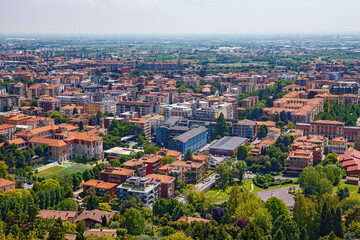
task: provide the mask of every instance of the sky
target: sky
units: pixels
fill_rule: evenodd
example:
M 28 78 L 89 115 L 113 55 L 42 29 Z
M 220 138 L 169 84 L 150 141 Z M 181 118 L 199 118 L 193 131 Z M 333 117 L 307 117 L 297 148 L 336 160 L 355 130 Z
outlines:
M 226 0 L 0 0 L 0 33 L 5 34 L 100 34 L 122 35 L 131 34 L 270 34 L 293 33 L 360 33 L 360 0 Z

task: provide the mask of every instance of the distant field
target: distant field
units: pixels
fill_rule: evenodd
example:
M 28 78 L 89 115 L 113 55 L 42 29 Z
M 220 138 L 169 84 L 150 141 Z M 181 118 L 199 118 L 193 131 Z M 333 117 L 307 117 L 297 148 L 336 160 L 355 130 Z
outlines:
M 39 172 L 39 173 L 35 175 L 39 177 L 51 178 L 51 177 L 56 175 L 71 174 L 78 172 L 83 172 L 87 169 L 88 169 L 87 167 L 79 166 L 72 166 L 68 167 L 62 166 L 55 166 L 50 168 L 49 168 Z

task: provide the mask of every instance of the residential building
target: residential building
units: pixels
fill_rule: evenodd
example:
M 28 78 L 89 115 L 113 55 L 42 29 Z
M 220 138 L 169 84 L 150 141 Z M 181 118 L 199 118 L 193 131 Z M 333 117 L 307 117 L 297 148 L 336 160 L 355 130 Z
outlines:
M 146 166 L 145 161 L 141 158 L 138 159 L 132 159 L 127 161 L 123 163 L 123 166 L 127 169 L 131 169 L 137 171 L 139 171 L 141 177 L 146 175 Z
M 142 157 L 139 159 L 143 160 L 146 166 L 146 174 L 151 174 L 155 172 L 160 166 L 161 168 L 161 162 L 162 156 L 158 155 L 149 154 Z
M 61 102 L 61 106 L 69 105 L 70 104 L 74 104 L 77 106 L 83 106 L 87 105 L 90 101 L 90 99 L 89 95 L 86 95 L 78 93 L 72 93 L 74 94 L 67 95 L 57 96 L 57 100 L 58 98 Z
M 20 105 L 20 96 L 18 95 L 0 95 L 0 111 L 4 111 L 2 110 L 6 107 L 19 107 Z
M 342 137 L 336 137 L 338 138 L 334 138 L 331 140 L 331 144 L 328 145 L 329 152 L 332 153 L 334 152 L 338 154 L 344 154 L 348 149 L 348 142 L 346 138 Z
M 117 236 L 117 230 L 115 229 L 104 229 L 100 228 L 102 229 L 91 229 L 84 231 L 83 235 L 85 238 L 90 236 L 93 235 L 94 235 L 101 238 L 106 238 L 111 237 L 109 238 L 115 239 Z
M 231 124 L 230 124 L 229 128 L 230 127 L 229 131 L 231 130 L 232 135 L 241 137 L 246 138 L 252 139 L 256 137 L 257 131 L 257 122 L 249 120 L 240 120 L 242 121 L 237 121 Z
M 152 114 L 156 114 L 160 113 L 160 106 L 158 103 L 154 102 L 144 102 L 126 101 L 122 101 L 116 104 L 116 113 L 118 116 L 122 113 L 130 111 L 133 112 L 138 112 L 140 117 L 142 117 L 144 115 Z
M 9 94 L 20 95 L 25 95 L 26 91 L 26 87 L 23 83 L 19 82 L 15 83 L 10 83 L 9 86 Z
M 287 159 L 285 169 L 288 174 L 300 174 L 303 170 L 305 168 L 313 165 L 313 152 L 309 150 L 296 149 L 296 150 L 291 151 Z
M 84 112 L 90 114 L 95 114 L 100 111 L 101 111 L 101 104 L 99 103 L 89 103 L 85 105 L 84 108 Z
M 83 111 L 83 107 L 79 106 L 74 105 L 76 104 L 71 104 L 69 105 L 65 105 L 67 106 L 60 107 L 60 109 L 59 109 L 61 114 L 64 115 L 68 115 L 70 118 L 74 113 L 75 107 L 77 112 L 78 113 L 82 113 Z
M 73 133 L 69 135 L 63 140 L 68 144 L 69 144 L 69 152 L 71 157 L 74 157 L 75 154 L 80 155 L 78 154 L 86 155 L 91 159 L 102 159 L 103 157 L 103 138 L 97 135 L 84 133 Z
M 56 220 L 60 217 L 62 221 L 66 221 L 73 222 L 78 215 L 78 212 L 76 211 L 66 211 L 48 210 L 40 210 L 37 216 L 38 217 L 40 217 L 44 219 L 51 219 Z
M 104 182 L 109 182 L 113 183 L 120 184 L 124 183 L 126 180 L 127 179 L 133 176 L 135 176 L 135 170 L 128 169 L 116 167 L 109 167 L 100 172 L 100 176 L 101 180 L 106 181 Z
M 97 223 L 101 224 L 103 216 L 105 216 L 107 220 L 108 223 L 115 214 L 115 212 L 107 212 L 96 209 L 94 210 L 90 210 L 92 211 L 85 210 L 76 218 L 74 222 L 78 222 L 82 220 L 84 220 L 87 227 L 90 228 L 94 228 Z
M 43 108 L 44 112 L 51 111 L 58 109 L 60 106 L 60 100 L 59 100 L 56 98 L 51 97 L 47 96 L 42 96 L 38 101 L 38 106 L 42 108 Z
M 145 138 L 149 139 L 151 136 L 151 126 L 150 121 L 142 119 L 143 118 L 134 118 L 128 122 L 130 122 L 130 123 L 140 127 L 143 129 L 143 133 L 145 137 Z
M 202 177 L 206 174 L 207 164 L 206 162 L 201 162 L 203 163 L 198 162 L 188 161 L 175 161 L 169 165 L 171 166 L 169 167 L 175 168 L 181 171 L 185 177 L 186 181 L 190 183 L 195 183 Z M 194 174 L 186 174 L 186 172 L 191 172 Z
M 241 106 L 245 108 L 249 108 L 253 107 L 257 104 L 258 104 L 259 97 L 257 96 L 251 96 L 253 97 L 249 97 L 242 100 L 241 105 Z
M 43 88 L 40 84 L 36 84 L 31 86 L 30 86 L 27 91 L 29 99 L 30 98 L 35 99 L 40 98 L 41 94 L 42 95 Z
M 110 197 L 110 199 L 116 197 L 116 187 L 119 185 L 116 183 L 106 182 L 102 180 L 92 179 L 90 179 L 82 184 L 83 186 L 83 192 L 85 196 L 87 192 L 90 188 L 91 188 L 95 189 L 96 193 L 96 195 L 101 196 L 105 196 L 107 193 Z
M 175 189 L 175 177 L 165 175 L 161 174 L 149 174 L 144 177 L 152 179 L 152 181 L 158 182 L 162 185 L 160 185 L 161 193 L 161 197 L 166 198 L 170 198 L 173 196 Z
M 339 161 L 342 165 L 345 170 L 347 171 L 347 175 L 351 176 L 352 175 L 360 175 L 360 151 L 354 150 L 351 150 L 347 151 L 343 154 L 339 155 Z
M 200 126 L 201 127 L 191 129 L 191 130 L 171 139 L 169 142 L 169 149 L 171 150 L 175 150 L 180 152 L 184 155 L 189 148 L 192 152 L 193 152 L 206 145 L 208 136 L 208 131 L 206 127 Z
M 153 181 L 149 178 L 141 177 L 132 177 L 126 180 L 126 182 L 122 184 L 117 187 L 117 198 L 118 196 L 120 202 L 123 202 L 125 200 L 131 198 L 129 197 L 134 197 L 139 196 L 141 201 L 148 207 L 152 207 L 156 200 L 158 200 L 160 195 L 160 183 L 155 181 Z
M 0 178 L 0 191 L 6 192 L 11 190 L 15 190 L 16 188 L 16 182 L 10 181 L 6 179 Z
M 12 140 L 16 138 L 15 137 L 16 125 L 8 124 L 1 124 L 0 127 L 0 131 L 3 132 L 7 133 L 6 135 L 8 136 L 8 140 Z

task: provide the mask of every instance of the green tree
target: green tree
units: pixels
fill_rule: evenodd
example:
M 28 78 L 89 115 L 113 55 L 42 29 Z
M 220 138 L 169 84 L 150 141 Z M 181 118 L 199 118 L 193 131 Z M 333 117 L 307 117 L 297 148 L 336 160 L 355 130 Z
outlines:
M 288 216 L 288 209 L 286 205 L 283 200 L 279 199 L 275 197 L 271 197 L 265 202 L 265 206 L 268 210 L 269 212 L 272 216 L 273 221 L 276 221 L 278 218 L 279 217 L 283 215 Z
M 170 156 L 166 156 L 161 159 L 162 165 L 170 164 L 175 161 L 174 157 Z
M 87 229 L 86 224 L 84 220 L 81 220 L 77 222 L 76 229 L 77 232 L 83 234 Z
M 95 189 L 91 188 L 87 191 L 88 196 L 86 196 L 86 199 L 84 199 L 86 203 L 86 208 L 89 210 L 93 210 L 99 208 L 99 199 L 96 195 Z
M 218 175 L 218 182 L 219 184 L 222 188 L 225 192 L 225 190 L 229 182 L 232 170 L 230 166 L 225 162 L 216 166 L 215 170 Z
M 0 161 L 0 178 L 5 178 L 5 177 L 7 174 L 8 167 L 5 162 L 6 161 Z
M 339 206 L 336 210 L 334 215 L 333 216 L 333 222 L 332 220 L 333 225 L 333 229 L 334 233 L 337 237 L 342 238 L 344 237 L 342 223 L 342 218 L 341 209 Z
M 286 214 L 287 215 L 282 214 L 284 215 L 280 215 L 276 220 L 273 227 L 273 232 L 275 235 L 276 237 L 276 232 L 280 230 L 281 230 L 285 238 L 283 239 L 290 239 L 295 240 L 299 239 L 299 235 L 300 233 L 297 225 L 295 221 Z
M 324 203 L 323 207 L 322 208 L 321 214 L 320 231 L 320 236 L 326 236 L 330 234 L 332 227 L 331 225 L 332 221 L 332 217 L 331 210 L 328 208 L 327 203 Z
M 181 231 L 179 231 L 175 233 L 168 236 L 163 239 L 166 240 L 192 240 L 194 239 L 188 236 L 183 232 Z
M 221 137 L 225 136 L 223 135 L 228 132 L 228 128 L 226 120 L 223 113 L 220 113 L 219 117 L 216 119 L 215 130 L 215 135 L 220 135 Z
M 296 127 L 294 123 L 290 121 L 287 125 L 287 128 L 290 129 L 295 129 Z
M 130 234 L 135 235 L 139 235 L 143 234 L 145 225 L 145 220 L 142 216 L 140 211 L 134 208 L 130 208 L 126 210 L 124 214 L 124 220 L 122 223 L 123 227 L 127 229 Z
M 248 151 L 246 147 L 246 146 L 241 145 L 241 146 L 238 147 L 237 158 L 239 160 L 245 160 L 248 156 Z
M 73 115 L 79 114 L 78 113 L 78 111 L 76 107 L 74 107 L 73 111 Z
M 55 222 L 53 226 L 51 228 L 49 232 L 49 236 L 48 239 L 51 240 L 64 240 L 65 238 L 65 230 L 63 226 L 63 223 L 61 219 L 62 218 L 58 218 Z
M 261 139 L 267 136 L 268 132 L 268 129 L 266 125 L 261 125 L 258 129 L 257 136 L 260 140 Z
M 238 239 L 243 240 L 259 240 L 264 239 L 264 235 L 262 230 L 253 222 L 250 222 L 239 234 Z
M 186 161 L 193 161 L 193 155 L 190 149 L 189 149 L 185 152 L 184 159 Z
M 57 209 L 63 211 L 77 211 L 78 209 L 78 202 L 72 198 L 67 198 L 65 199 L 64 199 L 58 204 Z
M 310 199 L 305 197 L 302 193 L 298 194 L 297 194 L 295 198 L 295 202 L 293 210 L 293 217 L 295 221 L 300 229 L 305 229 L 309 237 L 309 239 L 313 239 L 317 238 L 317 234 L 316 223 L 317 215 L 316 206 L 314 202 Z
M 244 177 L 245 173 L 247 169 L 247 165 L 245 161 L 238 161 L 233 165 L 232 169 L 232 173 L 233 177 L 234 177 L 238 178 L 240 183 L 241 183 Z

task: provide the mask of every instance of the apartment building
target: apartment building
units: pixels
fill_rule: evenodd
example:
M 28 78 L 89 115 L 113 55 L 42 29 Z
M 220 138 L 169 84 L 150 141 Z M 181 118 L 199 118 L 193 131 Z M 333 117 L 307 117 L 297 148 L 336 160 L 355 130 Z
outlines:
M 135 170 L 128 169 L 116 167 L 108 167 L 100 172 L 100 176 L 101 180 L 106 181 L 104 182 L 109 182 L 113 183 L 120 184 L 124 183 L 126 180 L 127 179 L 133 176 L 135 176 Z
M 160 193 L 161 188 L 160 187 L 161 184 L 159 182 L 153 181 L 149 178 L 143 177 L 132 177 L 126 180 L 126 182 L 122 184 L 117 187 L 117 197 L 119 198 L 119 202 L 123 202 L 125 200 L 131 198 L 129 197 L 134 197 L 139 196 L 141 201 L 148 207 L 151 208 L 155 201 L 159 199 Z
M 44 144 L 48 146 L 47 150 L 47 154 L 49 158 L 50 161 L 56 161 L 60 162 L 71 159 L 70 158 L 69 147 L 67 143 L 63 140 L 46 138 L 38 137 L 33 137 L 28 141 L 29 143 L 29 148 L 32 148 L 33 150 L 38 146 Z
M 139 171 L 141 177 L 146 175 L 146 166 L 145 161 L 141 158 L 137 159 L 132 159 L 127 161 L 123 163 L 124 168 Z
M 51 111 L 53 111 L 59 108 L 61 101 L 56 98 L 48 96 L 42 96 L 38 101 L 38 106 L 42 108 L 43 108 L 44 112 Z
M 207 164 L 208 163 L 203 162 L 183 161 L 174 161 L 174 162 L 170 164 L 170 167 L 174 169 L 174 168 L 180 170 L 188 183 L 195 183 L 202 177 L 206 174 Z M 186 172 L 192 172 L 196 174 L 194 175 L 189 175 L 187 176 Z
M 253 97 L 249 97 L 242 100 L 241 105 L 241 106 L 245 108 L 249 108 L 254 107 L 257 103 L 258 105 L 258 100 L 259 100 L 258 96 L 251 96 Z
M 90 99 L 89 95 L 86 95 L 77 93 L 73 93 L 69 95 L 67 95 L 57 96 L 57 100 L 58 98 L 61 102 L 61 106 L 63 106 L 67 105 L 74 104 L 77 106 L 83 106 L 87 105 L 90 101 Z
M 232 135 L 242 137 L 251 139 L 255 137 L 256 137 L 257 131 L 257 124 L 255 121 L 247 120 L 242 120 L 240 121 L 234 122 L 230 124 L 229 125 Z
M 192 117 L 192 110 L 190 106 L 186 104 L 182 103 L 178 103 L 170 105 L 166 107 L 165 108 L 165 114 L 166 118 L 173 117 L 184 117 L 188 118 Z
M 61 114 L 64 115 L 68 115 L 70 118 L 74 113 L 75 107 L 78 113 L 82 113 L 83 111 L 83 107 L 79 106 L 74 105 L 76 104 L 71 104 L 69 105 L 65 105 L 67 106 L 60 107 L 60 109 L 59 109 Z
M 2 110 L 6 107 L 19 107 L 20 105 L 20 96 L 18 95 L 0 95 L 0 111 L 4 111 Z
M 116 183 L 106 182 L 102 180 L 92 179 L 89 180 L 83 183 L 83 192 L 85 196 L 87 192 L 87 191 L 92 188 L 95 189 L 97 197 L 98 196 L 105 196 L 105 194 L 108 194 L 110 197 L 110 199 L 116 197 L 116 187 L 119 185 Z
M 158 155 L 150 154 L 146 155 L 145 155 L 139 159 L 143 160 L 146 166 L 146 174 L 151 174 L 155 172 L 160 166 L 161 168 L 161 162 L 162 156 Z
M 45 95 L 47 95 L 51 97 L 56 97 L 60 95 L 64 90 L 64 85 L 62 84 L 55 84 L 53 85 L 47 86 L 45 89 Z
M 101 111 L 101 104 L 99 103 L 89 103 L 85 105 L 84 108 L 84 112 L 90 114 L 95 114 L 100 111 Z
M 145 137 L 145 138 L 149 139 L 151 136 L 151 126 L 150 121 L 140 118 L 134 118 L 128 122 L 130 122 L 130 123 L 140 127 L 143 129 L 143 133 Z
M 140 117 L 144 115 L 152 114 L 156 114 L 160 113 L 160 106 L 158 103 L 154 102 L 144 102 L 126 101 L 122 101 L 116 104 L 116 113 L 118 116 L 122 113 L 127 112 L 138 112 Z
M 26 86 L 22 83 L 20 82 L 16 82 L 18 83 L 10 83 L 8 89 L 9 87 L 9 94 L 20 95 L 25 95 L 26 91 Z
M 8 124 L 1 124 L 0 127 L 0 132 L 5 132 L 8 137 L 8 140 L 12 140 L 15 139 L 16 125 Z
M 307 136 L 302 136 L 295 139 L 291 146 L 291 150 L 295 150 L 300 149 L 305 150 L 309 150 L 313 152 L 313 163 L 315 164 L 321 162 L 323 158 L 324 154 L 324 148 L 329 145 L 328 144 L 328 140 L 327 138 L 320 135 L 311 135 Z
M 288 174 L 300 174 L 303 170 L 305 168 L 313 165 L 313 152 L 309 150 L 297 149 L 290 152 L 288 157 L 286 163 L 285 169 Z
M 161 197 L 169 199 L 170 198 L 173 196 L 175 189 L 175 177 L 159 174 L 149 174 L 144 177 L 147 178 L 152 179 L 152 181 L 158 182 L 160 183 Z

